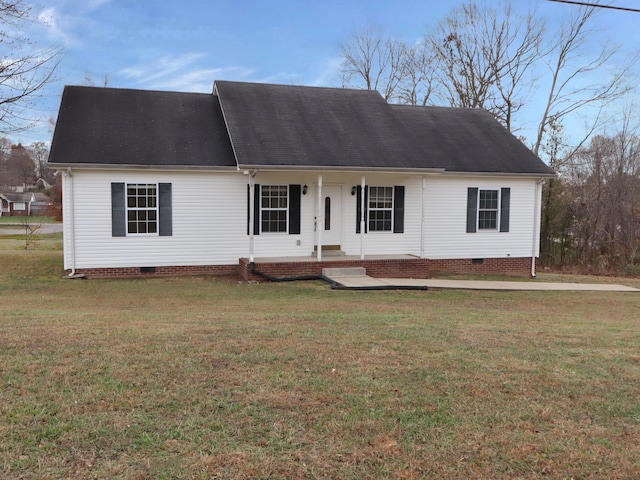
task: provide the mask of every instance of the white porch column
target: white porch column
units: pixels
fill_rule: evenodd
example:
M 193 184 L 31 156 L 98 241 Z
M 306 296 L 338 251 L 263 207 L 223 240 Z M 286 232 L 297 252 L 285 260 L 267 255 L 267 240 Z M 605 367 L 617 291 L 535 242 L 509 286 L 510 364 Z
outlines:
M 365 176 L 363 175 L 361 179 L 361 204 L 360 233 L 360 259 L 363 260 L 365 259 L 364 249 L 365 227 L 366 222 L 365 217 Z
M 319 263 L 322 259 L 322 234 L 324 222 L 323 218 L 322 185 L 322 175 L 318 175 L 318 212 L 316 221 L 317 243 L 317 260 Z
M 421 228 L 420 251 L 420 258 L 425 258 L 425 245 L 426 213 L 425 200 L 426 182 L 426 178 L 422 176 L 422 181 L 421 214 Z
M 254 234 L 255 202 L 255 189 L 254 174 L 248 172 L 249 176 L 249 259 L 252 264 L 254 261 Z

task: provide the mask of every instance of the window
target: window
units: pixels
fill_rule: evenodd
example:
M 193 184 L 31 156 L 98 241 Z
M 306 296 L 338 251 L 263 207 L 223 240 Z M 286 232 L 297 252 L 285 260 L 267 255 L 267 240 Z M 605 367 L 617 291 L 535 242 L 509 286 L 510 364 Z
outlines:
M 393 203 L 393 187 L 369 186 L 368 213 L 368 231 L 392 231 Z
M 355 186 L 356 198 L 356 233 L 361 234 L 360 224 L 362 215 L 366 219 L 364 224 L 365 232 L 383 232 L 404 233 L 404 221 L 405 187 L 401 185 L 396 186 L 365 186 L 364 191 L 364 203 L 362 197 L 363 191 L 361 186 Z M 361 210 L 362 204 L 364 204 L 364 214 Z
M 13 205 L 13 210 L 16 211 L 22 211 L 26 210 L 26 203 L 24 202 L 15 202 Z
M 262 232 L 287 232 L 288 196 L 288 185 L 263 185 L 261 188 L 261 228 Z
M 510 188 L 506 188 L 481 190 L 475 187 L 469 187 L 467 201 L 467 222 L 466 229 L 467 233 L 473 233 L 479 230 L 498 230 L 501 232 L 509 232 L 510 216 Z
M 127 234 L 157 234 L 157 229 L 158 212 L 157 205 L 157 184 L 127 184 Z
M 478 229 L 497 229 L 498 215 L 498 190 L 480 190 L 479 193 L 478 218 Z
M 128 235 L 145 235 L 172 236 L 172 183 L 137 183 L 133 184 L 117 183 L 111 183 L 112 237 L 124 237 Z

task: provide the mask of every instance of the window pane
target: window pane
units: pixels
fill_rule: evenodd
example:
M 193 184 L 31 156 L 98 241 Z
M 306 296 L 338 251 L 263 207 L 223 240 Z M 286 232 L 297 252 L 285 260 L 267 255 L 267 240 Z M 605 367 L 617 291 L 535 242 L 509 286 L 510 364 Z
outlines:
M 326 230 L 330 230 L 331 228 L 331 198 L 326 196 L 325 200 L 324 225 L 324 229 Z
M 153 184 L 129 184 L 127 187 L 127 233 L 134 234 L 157 233 L 157 187 Z
M 393 187 L 373 186 L 369 186 L 369 202 L 368 219 L 369 231 L 392 231 L 392 226 L 393 191 Z
M 263 232 L 287 232 L 288 186 L 276 185 L 263 185 L 261 188 L 261 198 L 260 202 L 261 208 L 261 228 Z

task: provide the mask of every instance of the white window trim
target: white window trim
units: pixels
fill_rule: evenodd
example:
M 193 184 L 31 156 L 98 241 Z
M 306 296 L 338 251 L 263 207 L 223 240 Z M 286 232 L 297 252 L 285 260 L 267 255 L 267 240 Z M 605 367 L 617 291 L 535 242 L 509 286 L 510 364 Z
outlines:
M 476 232 L 480 233 L 483 232 L 500 232 L 501 208 L 501 188 L 482 188 L 478 187 L 478 195 L 476 213 Z M 493 191 L 497 193 L 497 201 L 496 220 L 496 228 L 480 228 L 480 199 L 482 191 Z M 493 211 L 493 209 L 481 209 L 484 211 Z
M 159 221 L 159 183 L 150 182 L 133 182 L 131 183 L 125 183 L 125 232 L 127 237 L 150 237 L 159 236 L 159 230 L 160 226 Z M 155 211 L 156 213 L 155 219 L 156 231 L 149 233 L 129 233 L 129 211 L 140 211 L 142 210 L 149 211 Z M 155 208 L 149 208 L 129 207 L 128 203 L 129 195 L 128 191 L 131 186 L 140 186 L 142 185 L 155 187 Z
M 25 211 L 27 210 L 27 206 L 26 202 L 14 202 L 13 205 L 13 210 L 16 211 Z
M 387 185 L 367 185 L 367 204 L 366 213 L 367 211 L 366 219 L 367 233 L 376 234 L 384 234 L 393 233 L 394 229 L 394 220 L 395 202 L 394 187 Z M 391 208 L 370 208 L 371 194 L 371 187 L 376 188 L 389 188 L 391 191 Z M 391 221 L 389 230 L 372 230 L 369 222 L 370 218 L 370 214 L 372 210 L 377 211 L 390 211 L 391 213 L 390 221 Z
M 289 212 L 291 201 L 290 196 L 289 185 L 285 184 L 261 184 L 260 187 L 260 224 L 260 234 L 271 235 L 283 235 L 289 233 L 289 220 L 290 212 Z M 287 204 L 285 208 L 280 207 L 276 208 L 270 207 L 262 207 L 263 194 L 263 190 L 265 187 L 272 188 L 277 187 L 286 189 L 286 202 Z M 266 211 L 285 211 L 285 231 L 267 231 L 263 230 L 263 217 L 262 213 Z

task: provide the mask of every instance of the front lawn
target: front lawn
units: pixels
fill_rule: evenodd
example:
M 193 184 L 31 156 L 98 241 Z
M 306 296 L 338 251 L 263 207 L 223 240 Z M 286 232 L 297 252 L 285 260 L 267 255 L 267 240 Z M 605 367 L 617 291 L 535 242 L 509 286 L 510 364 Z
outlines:
M 63 280 L 59 239 L 39 241 L 36 250 L 20 250 L 18 240 L 0 240 L 0 477 L 9 479 L 76 478 L 228 478 L 435 479 L 636 478 L 640 469 L 640 298 L 637 294 L 578 292 L 382 291 L 366 292 L 332 291 L 325 283 L 247 284 L 228 279 L 194 278 L 131 280 Z

